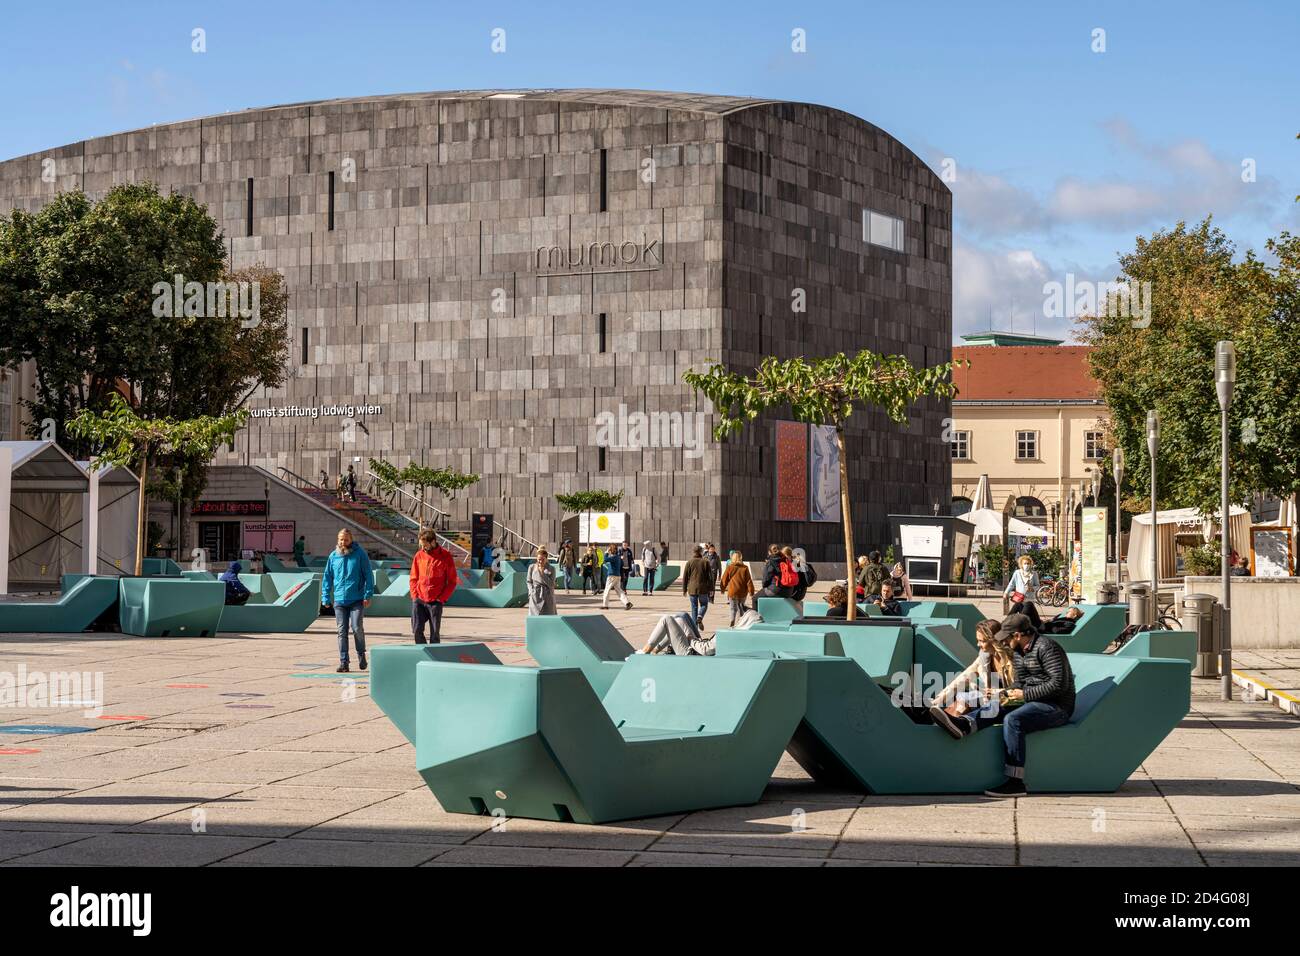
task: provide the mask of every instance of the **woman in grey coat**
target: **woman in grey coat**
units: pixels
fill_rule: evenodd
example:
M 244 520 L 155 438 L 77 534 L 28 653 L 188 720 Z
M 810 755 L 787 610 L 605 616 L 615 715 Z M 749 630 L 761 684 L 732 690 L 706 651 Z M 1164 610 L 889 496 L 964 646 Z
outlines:
M 528 594 L 528 612 L 530 616 L 543 615 L 556 615 L 555 592 L 555 572 L 550 564 L 548 552 L 543 548 L 539 548 L 536 553 L 536 562 L 529 567 L 527 574 Z

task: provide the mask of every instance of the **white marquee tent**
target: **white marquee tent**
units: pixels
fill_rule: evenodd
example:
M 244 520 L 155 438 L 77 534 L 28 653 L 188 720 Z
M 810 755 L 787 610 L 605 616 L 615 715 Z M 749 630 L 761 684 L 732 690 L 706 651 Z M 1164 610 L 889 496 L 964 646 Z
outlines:
M 1175 578 L 1175 536 L 1180 532 L 1217 533 L 1217 516 L 1205 517 L 1195 507 L 1157 511 L 1159 551 L 1159 572 L 1162 581 Z M 1126 564 L 1129 581 L 1150 581 L 1152 525 L 1150 512 L 1144 512 L 1133 516 L 1129 534 Z M 1233 505 L 1230 509 L 1231 518 L 1229 532 L 1231 547 L 1240 553 L 1249 553 L 1250 543 L 1251 514 L 1247 508 Z
M 61 574 L 82 571 L 86 567 L 82 551 L 83 513 L 91 482 L 85 470 L 52 441 L 9 441 L 0 443 L 0 595 L 9 592 L 11 582 L 23 589 L 57 589 Z

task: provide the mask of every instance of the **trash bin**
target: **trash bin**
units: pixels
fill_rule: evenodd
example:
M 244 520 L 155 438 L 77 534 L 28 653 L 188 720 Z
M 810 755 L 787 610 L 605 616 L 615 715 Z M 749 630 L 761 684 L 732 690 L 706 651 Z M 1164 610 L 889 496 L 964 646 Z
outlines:
M 1117 582 L 1109 581 L 1104 581 L 1097 584 L 1096 603 L 1100 605 L 1106 605 L 1118 603 L 1119 599 L 1119 587 Z
M 1183 611 L 1181 616 L 1185 628 L 1197 633 L 1197 655 L 1192 674 L 1196 677 L 1213 678 L 1220 676 L 1221 626 L 1222 609 L 1216 597 L 1210 594 L 1197 593 L 1185 595 L 1181 603 Z
M 1154 610 L 1152 590 L 1150 582 L 1131 582 L 1128 587 L 1129 625 L 1148 625 L 1154 623 Z

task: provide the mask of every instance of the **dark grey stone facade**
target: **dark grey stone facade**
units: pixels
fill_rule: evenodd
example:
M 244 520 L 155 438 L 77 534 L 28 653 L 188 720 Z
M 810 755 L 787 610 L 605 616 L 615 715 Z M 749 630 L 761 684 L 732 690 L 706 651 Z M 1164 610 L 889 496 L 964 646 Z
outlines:
M 224 230 L 236 268 L 261 262 L 284 273 L 291 291 L 292 377 L 286 388 L 252 398 L 251 408 L 379 406 L 352 429 L 344 416 L 255 418 L 218 463 L 253 463 L 310 477 L 373 455 L 455 467 L 484 476 L 453 503 L 458 517 L 486 510 L 535 541 L 554 541 L 561 524 L 554 493 L 594 486 L 624 491 L 633 537 L 668 540 L 679 557 L 685 544 L 706 539 L 755 553 L 770 540 L 804 545 L 814 559 L 841 554 L 839 525 L 774 521 L 773 425 L 759 422 L 722 447 L 710 439 L 698 458 L 679 447 L 605 451 L 595 447 L 596 416 L 605 411 L 708 412 L 680 375 L 713 359 L 750 368 L 765 354 L 813 356 L 861 348 L 902 353 L 918 364 L 948 361 L 951 353 L 951 195 L 939 178 L 908 149 L 882 131 L 846 113 L 812 105 L 671 93 L 577 90 L 433 93 L 323 102 L 245 111 L 95 139 L 0 164 L 0 208 L 37 208 L 58 191 L 79 187 L 96 197 L 118 182 L 150 180 L 206 203 Z M 922 404 L 907 430 L 865 413 L 851 427 L 851 472 L 859 541 L 884 542 L 889 513 L 930 510 L 950 495 L 949 451 L 941 436 L 947 402 Z M 864 207 L 905 221 L 905 250 L 900 252 L 863 242 Z M 807 312 L 792 312 L 794 289 L 804 289 Z

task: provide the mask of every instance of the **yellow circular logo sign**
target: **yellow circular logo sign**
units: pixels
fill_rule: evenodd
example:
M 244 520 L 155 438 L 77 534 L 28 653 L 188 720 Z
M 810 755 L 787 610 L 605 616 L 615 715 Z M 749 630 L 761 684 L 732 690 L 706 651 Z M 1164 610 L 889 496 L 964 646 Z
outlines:
M 601 530 L 606 530 L 610 527 L 609 517 L 602 515 L 597 518 L 596 525 Z

